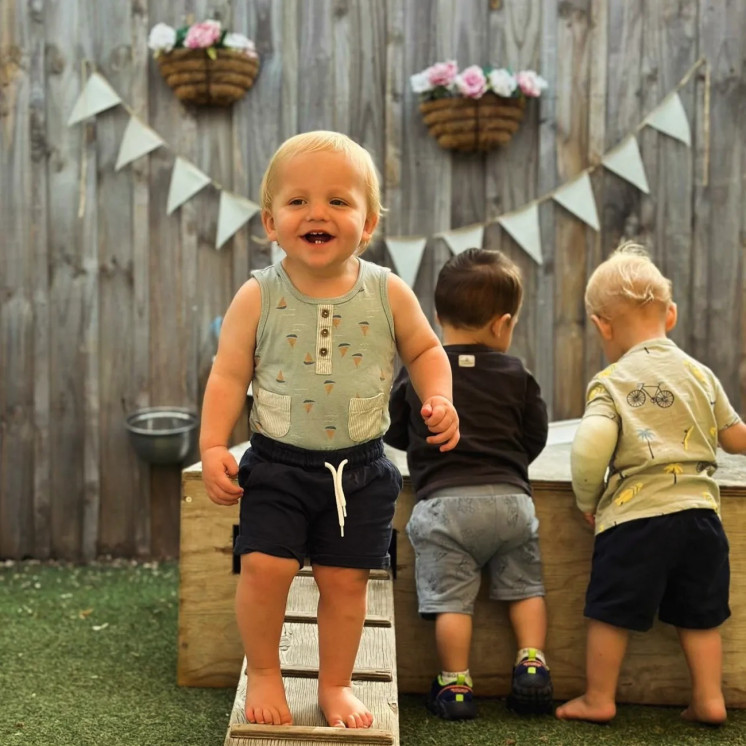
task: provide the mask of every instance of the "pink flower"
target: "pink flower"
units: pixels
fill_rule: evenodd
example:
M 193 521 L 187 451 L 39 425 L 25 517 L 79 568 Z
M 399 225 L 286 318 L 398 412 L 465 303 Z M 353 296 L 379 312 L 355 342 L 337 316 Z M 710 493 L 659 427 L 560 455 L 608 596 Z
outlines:
M 447 62 L 437 63 L 433 65 L 425 71 L 429 81 L 433 86 L 438 86 L 449 87 L 453 82 L 458 72 L 457 61 L 452 60 Z
M 465 69 L 461 74 L 456 77 L 455 82 L 458 89 L 463 96 L 476 99 L 481 97 L 485 92 L 487 88 L 487 80 L 481 67 L 476 64 Z
M 528 97 L 539 97 L 543 89 L 547 87 L 547 81 L 545 80 L 535 72 L 530 70 L 520 72 L 515 76 L 518 86 L 524 95 Z
M 208 48 L 214 45 L 219 39 L 222 33 L 221 25 L 219 21 L 210 20 L 199 23 L 193 24 L 187 32 L 184 43 L 185 47 L 193 49 Z

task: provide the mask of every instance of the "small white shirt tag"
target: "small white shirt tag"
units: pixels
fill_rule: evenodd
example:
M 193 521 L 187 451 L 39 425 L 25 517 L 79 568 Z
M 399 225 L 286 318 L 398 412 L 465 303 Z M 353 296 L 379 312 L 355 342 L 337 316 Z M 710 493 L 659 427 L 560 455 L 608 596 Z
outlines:
M 463 354 L 458 356 L 458 361 L 459 367 L 475 367 L 475 355 Z

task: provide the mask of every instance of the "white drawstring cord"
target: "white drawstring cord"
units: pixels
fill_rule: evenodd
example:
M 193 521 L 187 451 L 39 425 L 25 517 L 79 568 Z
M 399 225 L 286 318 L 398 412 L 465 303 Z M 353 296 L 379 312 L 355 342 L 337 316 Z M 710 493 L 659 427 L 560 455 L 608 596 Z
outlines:
M 338 519 L 340 527 L 341 536 L 344 537 L 344 520 L 346 516 L 346 499 L 343 491 L 342 480 L 342 474 L 344 466 L 349 462 L 345 458 L 336 469 L 332 464 L 325 462 L 324 465 L 332 474 L 333 478 L 336 506 L 337 504 Z

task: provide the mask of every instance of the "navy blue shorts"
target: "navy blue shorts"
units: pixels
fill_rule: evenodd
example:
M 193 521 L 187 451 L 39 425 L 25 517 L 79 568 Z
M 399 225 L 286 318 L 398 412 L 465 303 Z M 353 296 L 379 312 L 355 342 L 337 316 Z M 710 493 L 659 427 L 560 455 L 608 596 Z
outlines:
M 629 521 L 600 533 L 595 539 L 591 576 L 586 596 L 585 616 L 622 628 L 639 631 L 650 630 L 657 610 L 660 620 L 683 629 L 709 629 L 717 627 L 730 616 L 729 601 L 729 545 L 719 517 L 714 511 L 706 509 L 691 509 L 666 515 Z
M 269 555 L 296 559 L 301 567 L 308 556 L 313 564 L 350 568 L 372 569 L 389 567 L 389 552 L 395 504 L 402 482 L 400 472 L 386 456 L 380 439 L 349 448 L 332 451 L 312 451 L 280 443 L 260 434 L 254 434 L 240 462 L 238 480 L 244 492 L 240 505 L 240 526 L 234 549 L 236 555 L 258 551 Z M 343 537 L 339 525 L 333 475 L 324 463 L 329 462 L 336 468 L 345 459 L 349 460 L 342 470 L 342 487 L 346 501 Z

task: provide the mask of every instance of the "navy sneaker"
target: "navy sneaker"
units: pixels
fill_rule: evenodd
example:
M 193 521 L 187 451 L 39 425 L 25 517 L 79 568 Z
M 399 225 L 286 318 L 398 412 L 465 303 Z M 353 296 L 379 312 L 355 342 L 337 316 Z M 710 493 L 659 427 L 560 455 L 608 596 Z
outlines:
M 551 714 L 553 706 L 553 687 L 549 669 L 542 661 L 535 657 L 536 651 L 532 649 L 513 669 L 511 693 L 507 701 L 508 708 L 518 714 Z
M 435 677 L 426 704 L 428 710 L 439 717 L 446 720 L 462 720 L 473 719 L 477 717 L 477 708 L 473 698 L 472 687 L 463 674 L 459 674 L 456 680 L 448 683 L 443 682 L 440 675 Z

